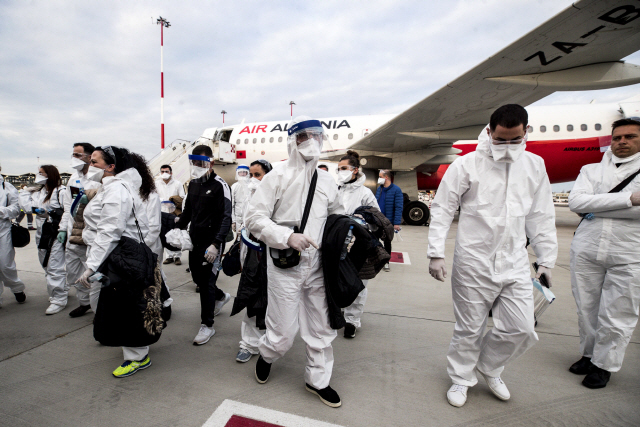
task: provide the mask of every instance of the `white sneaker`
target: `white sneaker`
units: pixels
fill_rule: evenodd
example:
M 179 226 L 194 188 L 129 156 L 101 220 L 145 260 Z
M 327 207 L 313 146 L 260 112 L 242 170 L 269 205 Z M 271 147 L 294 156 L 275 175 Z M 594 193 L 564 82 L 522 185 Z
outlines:
M 391 271 L 390 270 L 390 266 L 388 262 L 387 264 L 384 265 L 384 270 L 387 272 Z
M 224 299 L 216 301 L 215 303 L 214 310 L 214 316 L 218 315 L 222 309 L 224 305 L 230 301 L 231 296 L 229 293 L 225 293 L 225 295 Z
M 467 393 L 468 387 L 463 385 L 453 384 L 450 388 L 447 393 L 447 398 L 449 403 L 453 406 L 458 407 L 462 407 L 466 403 L 467 397 Z
M 486 375 L 478 370 L 478 371 L 485 379 L 491 390 L 495 396 L 504 401 L 510 400 L 510 393 L 507 387 L 500 377 L 491 377 Z
M 202 323 L 198 333 L 194 339 L 193 345 L 201 345 L 206 344 L 215 333 L 215 331 L 212 326 L 211 328 L 203 324 Z
M 51 303 L 44 313 L 47 315 L 52 315 L 57 313 L 63 310 L 66 306 L 66 304 L 64 305 L 57 304 L 55 303 Z

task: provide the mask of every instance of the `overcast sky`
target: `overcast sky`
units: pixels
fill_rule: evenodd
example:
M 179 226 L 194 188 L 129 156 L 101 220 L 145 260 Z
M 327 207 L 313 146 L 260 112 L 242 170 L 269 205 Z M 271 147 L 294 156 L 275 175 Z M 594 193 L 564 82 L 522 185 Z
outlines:
M 150 158 L 160 150 L 160 28 L 154 21 L 161 15 L 172 23 L 165 31 L 164 65 L 165 75 L 165 123 L 167 144 L 176 139 L 195 140 L 205 128 L 221 125 L 221 110 L 227 110 L 226 124 L 289 118 L 289 101 L 295 100 L 294 113 L 320 117 L 400 113 L 570 5 L 571 0 L 388 1 L 111 1 L 107 2 L 2 0 L 0 6 L 0 159 L 3 173 L 36 172 L 37 163 L 51 163 L 70 173 L 69 160 L 72 142 L 88 141 L 96 145 L 112 144 L 125 146 Z M 537 105 L 618 101 L 640 93 L 640 85 L 619 89 L 588 92 L 558 93 L 539 101 Z M 640 53 L 626 59 L 640 65 Z

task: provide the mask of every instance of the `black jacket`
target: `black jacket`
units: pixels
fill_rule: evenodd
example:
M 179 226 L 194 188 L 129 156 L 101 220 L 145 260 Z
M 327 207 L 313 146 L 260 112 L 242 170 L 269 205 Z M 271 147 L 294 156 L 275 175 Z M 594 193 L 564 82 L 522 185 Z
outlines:
M 178 227 L 184 230 L 191 223 L 189 233 L 194 246 L 207 246 L 214 244 L 218 247 L 225 241 L 231 225 L 231 215 L 232 209 L 231 192 L 226 182 L 213 172 L 208 180 L 202 183 L 191 181 L 188 188 L 187 197 L 184 210 L 180 216 Z
M 362 281 L 357 274 L 364 264 L 371 251 L 375 249 L 375 243 L 368 231 L 349 216 L 333 214 L 328 216 L 324 231 L 322 243 L 322 261 L 326 296 L 329 310 L 329 321 L 332 328 L 337 329 L 344 327 L 345 323 L 344 317 L 340 309 L 350 306 L 364 287 Z M 344 260 L 340 259 L 348 232 L 351 226 L 356 240 Z
M 267 295 L 267 261 L 269 254 L 265 245 L 261 244 L 265 251 L 261 252 L 249 248 L 245 259 L 239 284 L 231 315 L 232 316 L 239 312 L 246 307 L 248 316 L 252 318 L 255 316 L 256 326 L 262 330 L 266 329 L 265 320 L 267 304 L 268 300 Z

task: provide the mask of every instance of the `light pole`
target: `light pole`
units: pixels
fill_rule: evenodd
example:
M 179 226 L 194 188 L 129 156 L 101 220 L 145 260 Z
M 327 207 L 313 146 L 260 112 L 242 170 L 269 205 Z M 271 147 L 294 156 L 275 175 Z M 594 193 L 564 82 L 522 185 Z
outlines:
M 223 126 L 225 122 L 224 119 L 225 114 L 226 114 L 228 113 L 224 110 L 221 111 L 221 112 L 223 120 Z
M 166 27 L 170 27 L 169 21 L 165 19 L 160 16 L 157 20 L 157 24 L 161 26 L 161 70 L 161 149 L 164 149 L 165 145 L 164 120 L 164 114 L 163 110 L 164 98 L 163 61 L 163 29 Z
M 293 105 L 296 105 L 294 101 L 290 101 L 289 105 L 291 106 L 291 117 L 292 119 L 293 109 Z

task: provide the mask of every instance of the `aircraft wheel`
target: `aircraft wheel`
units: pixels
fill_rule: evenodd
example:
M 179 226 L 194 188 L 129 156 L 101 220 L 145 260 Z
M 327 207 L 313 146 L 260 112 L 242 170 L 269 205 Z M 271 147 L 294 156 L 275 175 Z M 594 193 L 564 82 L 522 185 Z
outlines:
M 419 201 L 413 201 L 408 204 L 405 208 L 403 214 L 403 219 L 407 225 L 415 225 L 417 226 L 424 225 L 428 222 L 430 215 L 429 209 L 427 205 Z

